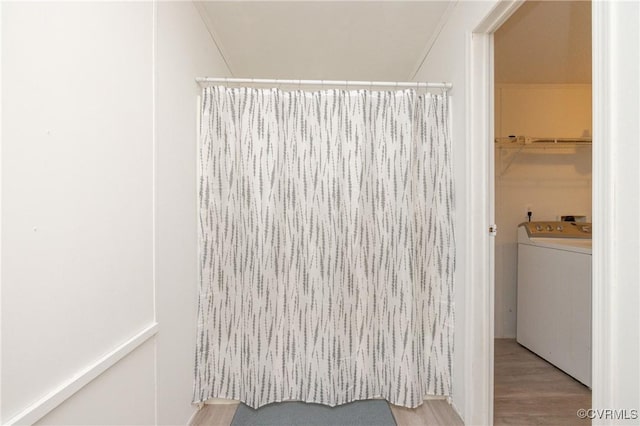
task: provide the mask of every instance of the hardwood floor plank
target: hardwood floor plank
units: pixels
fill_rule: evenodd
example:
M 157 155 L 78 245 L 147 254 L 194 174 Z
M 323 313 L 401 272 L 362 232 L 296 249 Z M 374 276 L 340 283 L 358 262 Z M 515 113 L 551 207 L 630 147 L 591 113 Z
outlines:
M 464 424 L 462 420 L 458 415 L 450 404 L 445 400 L 427 400 L 420 406 L 413 409 L 398 406 L 390 404 L 391 409 L 398 426 L 415 426 L 424 425 L 461 426 Z
M 428 419 L 432 417 L 430 412 L 424 413 L 423 412 L 422 406 L 414 409 L 392 405 L 390 405 L 394 418 L 398 426 L 410 425 L 419 424 L 420 420 L 424 419 L 426 425 Z M 421 413 L 423 413 L 421 417 Z
M 236 410 L 239 404 L 205 404 L 203 408 L 198 412 L 191 423 L 191 426 L 229 426 L 231 423 Z
M 458 415 L 453 408 L 447 401 L 443 400 L 434 400 L 432 401 L 427 401 L 431 410 L 432 410 L 435 416 L 436 422 L 435 424 L 440 425 L 464 426 L 462 419 Z
M 495 358 L 494 397 L 494 425 L 578 425 L 589 424 L 589 419 L 579 419 L 575 413 L 581 408 L 587 409 L 591 407 L 591 391 L 579 382 L 520 345 L 513 339 L 496 339 L 494 349 Z

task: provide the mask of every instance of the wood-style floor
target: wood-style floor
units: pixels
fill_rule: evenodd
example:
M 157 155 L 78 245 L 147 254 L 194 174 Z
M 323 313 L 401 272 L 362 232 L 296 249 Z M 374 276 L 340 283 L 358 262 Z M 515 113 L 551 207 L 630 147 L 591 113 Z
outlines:
M 428 400 L 418 408 L 412 409 L 391 405 L 391 409 L 396 422 L 398 426 L 419 426 L 423 425 L 446 426 L 462 426 L 463 422 L 450 405 L 444 400 Z M 192 426 L 230 426 L 233 417 L 238 404 L 230 404 L 226 405 L 205 405 L 196 415 L 191 423 Z M 338 425 L 326 425 L 329 426 L 340 426 Z
M 580 420 L 576 414 L 577 410 L 581 408 L 587 409 L 591 407 L 591 390 L 526 349 L 517 344 L 514 339 L 495 339 L 495 350 L 494 425 L 499 426 L 526 425 L 573 425 L 590 424 L 588 419 Z M 391 409 L 398 426 L 441 425 L 463 425 L 462 420 L 445 400 L 428 400 L 415 410 L 391 405 Z M 238 404 L 206 405 L 196 415 L 190 425 L 197 426 L 230 426 Z
M 496 339 L 494 355 L 495 362 L 494 369 L 494 425 L 573 425 L 590 424 L 590 419 L 579 419 L 576 414 L 578 408 L 589 409 L 591 405 L 591 392 L 587 387 L 520 345 L 513 339 Z

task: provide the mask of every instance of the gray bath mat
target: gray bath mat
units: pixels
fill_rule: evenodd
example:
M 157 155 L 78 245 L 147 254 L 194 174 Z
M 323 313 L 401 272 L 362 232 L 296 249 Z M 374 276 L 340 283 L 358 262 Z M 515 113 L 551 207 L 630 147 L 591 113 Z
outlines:
M 285 402 L 266 405 L 256 410 L 249 407 L 240 403 L 230 426 L 397 426 L 388 403 L 383 400 L 364 400 L 333 407 L 317 404 L 298 402 Z

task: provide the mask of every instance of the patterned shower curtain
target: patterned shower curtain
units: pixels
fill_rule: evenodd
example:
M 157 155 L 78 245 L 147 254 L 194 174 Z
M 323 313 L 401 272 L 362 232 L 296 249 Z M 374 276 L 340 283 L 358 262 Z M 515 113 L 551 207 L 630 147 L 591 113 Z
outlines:
M 204 89 L 200 135 L 199 218 L 200 274 L 194 392 L 194 403 L 217 397 L 239 400 L 254 408 L 276 401 L 296 400 L 331 405 L 380 397 L 400 406 L 417 407 L 427 395 L 450 395 L 453 352 L 454 194 L 451 160 L 447 95 L 417 94 L 415 90 L 389 91 L 356 91 L 330 90 L 311 92 L 268 89 L 210 87 Z

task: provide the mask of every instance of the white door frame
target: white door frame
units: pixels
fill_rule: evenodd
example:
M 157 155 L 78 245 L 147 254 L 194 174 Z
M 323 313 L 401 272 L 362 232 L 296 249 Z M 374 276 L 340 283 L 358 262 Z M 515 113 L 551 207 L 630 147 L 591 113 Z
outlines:
M 640 148 L 638 142 L 640 131 L 640 84 L 637 79 L 640 72 L 640 31 L 637 24 L 640 19 L 640 6 L 638 2 L 592 1 L 593 135 L 593 233 L 592 378 L 592 405 L 594 409 L 635 410 L 636 418 L 624 422 L 605 416 L 596 417 L 592 424 L 636 424 L 640 403 L 640 316 L 638 312 L 640 272 L 640 233 L 637 226 L 628 227 L 629 223 L 637 222 L 640 211 L 638 192 L 640 185 Z
M 593 98 L 593 229 L 592 396 L 592 408 L 597 409 L 639 409 L 640 395 L 640 368 L 637 361 L 640 344 L 637 309 L 640 250 L 626 223 L 632 223 L 636 234 L 640 205 L 637 201 L 637 187 L 640 183 L 638 168 L 640 151 L 637 145 L 625 142 L 640 135 L 640 86 L 637 80 L 637 70 L 640 59 L 637 19 L 640 15 L 640 6 L 632 3 L 595 0 L 592 4 Z M 521 4 L 522 0 L 501 0 L 468 37 L 467 52 L 466 146 L 469 153 L 467 167 L 468 221 L 466 269 L 469 278 L 465 284 L 467 310 L 465 328 L 465 423 L 472 424 L 493 424 L 494 252 L 494 240 L 489 236 L 488 227 L 494 221 L 493 142 L 494 113 L 493 108 L 493 33 Z M 618 424 L 614 418 L 595 418 L 593 424 Z
M 465 423 L 472 425 L 481 424 L 488 425 L 493 423 L 494 327 L 494 279 L 495 239 L 489 234 L 489 225 L 494 223 L 495 216 L 494 195 L 494 118 L 493 95 L 494 91 L 493 46 L 493 34 L 511 15 L 522 4 L 522 0 L 503 0 L 498 3 L 467 38 L 467 68 L 466 83 L 468 88 L 466 101 L 467 111 L 466 135 L 468 158 L 466 166 L 468 172 L 466 185 L 469 209 L 466 240 L 466 268 L 469 278 L 465 284 L 466 305 L 465 342 Z

